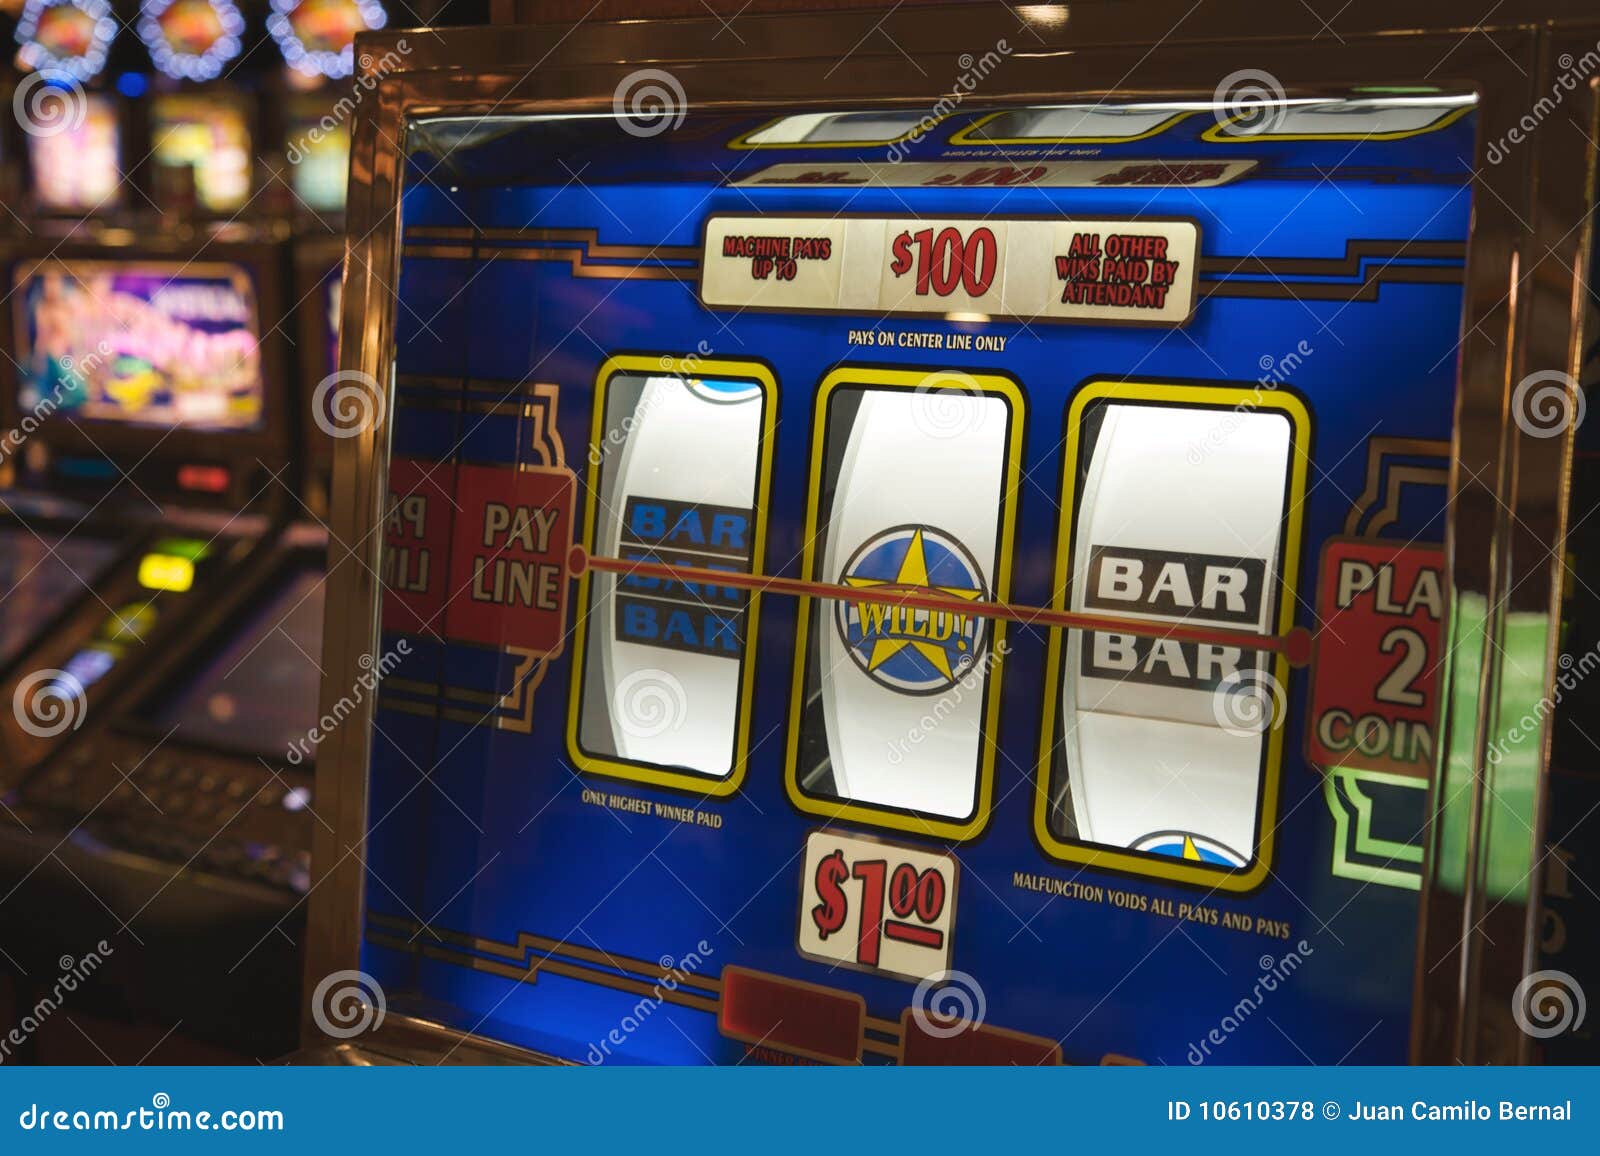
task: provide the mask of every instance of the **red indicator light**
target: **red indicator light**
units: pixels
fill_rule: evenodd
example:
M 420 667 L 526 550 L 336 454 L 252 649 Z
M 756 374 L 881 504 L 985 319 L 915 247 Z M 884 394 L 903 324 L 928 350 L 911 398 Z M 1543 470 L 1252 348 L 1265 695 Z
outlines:
M 188 464 L 179 467 L 177 474 L 177 483 L 182 489 L 211 493 L 223 493 L 228 487 L 231 476 L 230 472 L 226 467 L 211 465 Z
M 726 967 L 723 972 L 723 988 L 719 1019 L 720 1032 L 731 1038 L 822 1061 L 851 1064 L 860 1062 L 866 1007 L 860 995 L 736 967 Z
M 902 1038 L 901 1063 L 906 1065 L 985 1066 L 1025 1066 L 1058 1065 L 1062 1062 L 1059 1045 L 1051 1040 L 1005 1029 L 960 1022 L 925 1011 L 907 1008 L 901 1015 Z

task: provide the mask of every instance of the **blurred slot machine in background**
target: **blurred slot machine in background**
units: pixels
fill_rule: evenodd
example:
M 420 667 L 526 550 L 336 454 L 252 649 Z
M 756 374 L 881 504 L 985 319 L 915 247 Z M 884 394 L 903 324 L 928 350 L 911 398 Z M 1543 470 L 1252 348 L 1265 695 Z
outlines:
M 48 212 L 66 214 L 84 213 L 118 206 L 122 192 L 120 164 L 120 129 L 115 99 L 104 94 L 93 94 L 84 97 L 82 124 L 53 135 L 28 136 L 29 166 L 34 178 L 31 192 L 36 204 Z
M 118 950 L 78 1008 L 79 1022 L 120 1061 L 138 1058 L 159 1041 L 168 1057 L 251 1059 L 282 1054 L 292 1042 L 314 798 L 330 430 L 312 400 L 334 370 L 354 31 L 383 24 L 383 8 L 366 0 L 287 0 L 259 13 L 224 0 L 151 0 L 115 10 L 97 0 L 29 0 L 18 21 L 17 124 L 7 126 L 0 158 L 22 200 L 0 233 L 5 302 L 0 339 L 16 358 L 0 372 L 0 416 L 11 433 L 0 457 L 0 693 L 27 707 L 0 716 L 0 936 L 24 970 L 10 979 L 24 1003 L 32 981 L 103 939 Z M 32 1042 L 33 1059 L 102 1061 L 64 1022 Z

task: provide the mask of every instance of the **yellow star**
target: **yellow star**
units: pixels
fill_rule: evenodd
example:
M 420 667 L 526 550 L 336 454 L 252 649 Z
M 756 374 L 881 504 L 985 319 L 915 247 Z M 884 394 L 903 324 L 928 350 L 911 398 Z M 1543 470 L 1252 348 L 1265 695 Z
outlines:
M 1182 857 L 1186 860 L 1192 860 L 1199 861 L 1201 857 L 1195 844 L 1191 836 L 1186 835 L 1183 842 Z
M 935 591 L 968 601 L 979 599 L 983 591 L 971 588 L 937 587 L 930 585 L 922 530 L 915 531 L 899 570 L 892 580 L 846 577 L 846 584 L 860 589 L 890 585 L 900 588 L 917 588 Z M 955 677 L 945 648 L 938 644 L 909 639 L 881 639 L 875 640 L 868 664 L 868 671 L 875 670 L 908 645 L 929 660 L 944 678 L 953 681 Z M 957 645 L 964 650 L 966 646 L 965 640 L 958 640 Z

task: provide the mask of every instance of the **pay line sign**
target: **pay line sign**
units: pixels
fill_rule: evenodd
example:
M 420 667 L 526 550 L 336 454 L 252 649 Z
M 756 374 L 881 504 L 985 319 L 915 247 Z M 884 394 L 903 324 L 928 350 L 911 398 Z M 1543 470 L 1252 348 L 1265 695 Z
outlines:
M 390 462 L 389 489 L 381 578 L 383 583 L 382 624 L 386 630 L 442 634 L 448 579 L 444 571 L 449 554 L 457 467 L 452 464 L 397 457 Z
M 1307 737 L 1309 762 L 1323 768 L 1348 767 L 1427 779 L 1432 773 L 1438 712 L 1437 694 L 1444 601 L 1445 558 L 1442 546 L 1369 539 L 1332 539 L 1325 547 L 1319 574 L 1317 612 L 1319 625 L 1311 695 L 1311 722 Z
M 573 541 L 575 480 L 570 469 L 536 467 L 516 468 L 464 465 L 457 469 L 450 581 L 451 598 L 444 614 L 448 638 L 494 646 L 515 645 L 550 657 L 560 654 L 564 646 L 569 578 L 569 558 Z

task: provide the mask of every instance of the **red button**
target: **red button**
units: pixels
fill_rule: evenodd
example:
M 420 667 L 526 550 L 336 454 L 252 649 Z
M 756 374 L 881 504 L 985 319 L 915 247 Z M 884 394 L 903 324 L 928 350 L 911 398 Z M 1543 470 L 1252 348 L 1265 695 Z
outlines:
M 1061 1052 L 1058 1044 L 1048 1039 L 985 1025 L 974 1025 L 941 1019 L 925 1012 L 920 1015 L 908 1008 L 902 1013 L 902 1065 L 986 1066 L 1036 1066 L 1061 1064 Z
M 865 1001 L 856 994 L 735 967 L 723 968 L 723 989 L 718 1028 L 730 1038 L 828 1062 L 856 1064 L 860 1061 L 865 1015 Z
M 181 489 L 211 493 L 221 493 L 226 491 L 230 480 L 230 472 L 226 467 L 211 465 L 188 464 L 179 467 L 177 473 L 177 483 Z

